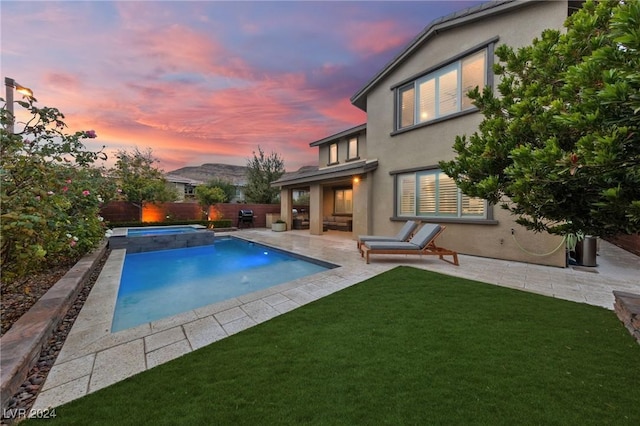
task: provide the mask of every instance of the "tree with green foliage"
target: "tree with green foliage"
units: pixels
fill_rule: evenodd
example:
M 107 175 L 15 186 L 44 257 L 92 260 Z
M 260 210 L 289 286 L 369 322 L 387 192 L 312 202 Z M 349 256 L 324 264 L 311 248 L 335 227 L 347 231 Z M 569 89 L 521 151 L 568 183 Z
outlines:
M 231 182 L 225 179 L 219 178 L 211 178 L 205 185 L 206 187 L 211 188 L 220 188 L 223 192 L 225 196 L 225 199 L 221 201 L 216 202 L 228 202 L 233 199 L 236 194 L 236 186 Z M 195 189 L 197 190 L 200 186 Z
M 253 158 L 248 160 L 247 165 L 247 185 L 245 189 L 245 194 L 247 201 L 257 203 L 270 204 L 278 202 L 279 198 L 279 189 L 271 187 L 271 183 L 279 178 L 285 173 L 284 161 L 279 154 L 272 152 L 267 157 L 259 145 L 257 156 L 255 150 L 253 153 Z
M 205 214 L 209 220 L 209 211 L 211 206 L 219 203 L 223 203 L 227 201 L 227 195 L 223 189 L 217 186 L 201 185 L 196 187 L 195 192 L 196 198 L 201 206 L 205 207 Z
M 640 232 L 640 30 L 640 2 L 590 1 L 566 20 L 566 34 L 556 30 L 547 30 L 529 46 L 515 50 L 503 44 L 495 50 L 500 62 L 493 67 L 499 78 L 497 97 L 489 86 L 480 93 L 477 88 L 468 94 L 485 117 L 478 129 L 471 137 L 457 136 L 454 146 L 457 156 L 454 160 L 441 163 L 442 169 L 453 178 L 464 193 L 501 205 L 517 217 L 517 222 L 532 230 L 562 235 L 580 233 L 602 236 Z
M 99 213 L 100 206 L 115 194 L 115 186 L 106 178 L 103 170 L 94 166 L 95 160 L 107 158 L 102 152 L 93 152 L 86 149 L 81 141 L 97 137 L 95 131 L 78 131 L 71 134 L 65 133 L 64 115 L 58 109 L 49 107 L 37 108 L 35 98 L 27 97 L 13 103 L 28 111 L 27 122 L 16 123 L 10 107 L 5 103 L 1 111 L 0 175 L 2 186 L 0 193 L 1 212 L 0 223 L 0 234 L 2 282 L 9 282 L 58 265 L 70 265 L 94 248 L 104 238 L 105 228 Z
M 131 153 L 126 150 L 119 150 L 116 155 L 117 160 L 115 166 L 111 171 L 111 176 L 115 178 L 118 185 L 121 198 L 131 203 L 139 208 L 139 220 L 142 221 L 142 210 L 145 203 L 153 203 L 170 202 L 178 199 L 178 195 L 176 191 L 168 186 L 166 179 L 162 170 L 158 169 L 155 164 L 159 161 L 153 155 L 151 148 L 141 151 L 136 147 Z

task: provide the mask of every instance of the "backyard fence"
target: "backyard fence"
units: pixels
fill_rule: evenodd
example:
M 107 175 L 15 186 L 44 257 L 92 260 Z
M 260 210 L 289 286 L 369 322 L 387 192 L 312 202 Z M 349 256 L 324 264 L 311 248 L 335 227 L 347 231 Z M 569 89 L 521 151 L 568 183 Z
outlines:
M 144 204 L 142 212 L 142 222 L 164 222 L 194 220 L 202 220 L 205 216 L 204 212 L 206 208 L 196 203 L 164 203 L 152 204 Z M 236 227 L 239 210 L 253 210 L 253 227 L 266 227 L 266 214 L 280 214 L 280 204 L 219 203 L 210 207 L 209 216 L 212 220 L 227 219 L 232 221 L 232 225 Z M 138 221 L 140 217 L 140 209 L 130 202 L 122 201 L 112 201 L 103 206 L 100 214 L 107 221 L 113 223 Z

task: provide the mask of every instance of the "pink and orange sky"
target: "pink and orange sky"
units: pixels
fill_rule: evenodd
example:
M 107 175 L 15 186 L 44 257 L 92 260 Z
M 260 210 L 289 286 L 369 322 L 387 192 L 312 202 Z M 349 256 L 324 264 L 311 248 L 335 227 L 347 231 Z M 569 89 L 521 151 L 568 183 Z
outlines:
M 39 105 L 57 107 L 64 113 L 70 131 L 94 129 L 99 137 L 85 144 L 94 151 L 105 145 L 108 155 L 119 149 L 151 148 L 163 171 L 206 163 L 245 165 L 260 145 L 266 153 L 276 152 L 283 157 L 288 172 L 303 166 L 317 164 L 317 148 L 308 147 L 311 142 L 365 122 L 366 114 L 350 104 L 348 99 L 434 19 L 482 2 L 478 1 L 330 1 L 318 2 L 296 1 L 1 1 L 0 6 L 2 75 L 32 89 Z

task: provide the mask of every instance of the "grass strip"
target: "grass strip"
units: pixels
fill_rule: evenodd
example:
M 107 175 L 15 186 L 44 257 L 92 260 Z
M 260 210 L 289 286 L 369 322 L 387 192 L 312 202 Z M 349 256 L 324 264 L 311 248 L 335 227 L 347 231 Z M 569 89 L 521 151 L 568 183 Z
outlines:
M 558 425 L 577 424 L 640 424 L 640 408 L 637 391 L 640 380 L 640 347 L 610 310 L 407 267 L 399 267 L 368 280 L 58 408 L 56 418 L 49 424 L 81 425 L 104 424 L 135 425 L 212 424 L 462 424 L 497 425 L 530 424 Z

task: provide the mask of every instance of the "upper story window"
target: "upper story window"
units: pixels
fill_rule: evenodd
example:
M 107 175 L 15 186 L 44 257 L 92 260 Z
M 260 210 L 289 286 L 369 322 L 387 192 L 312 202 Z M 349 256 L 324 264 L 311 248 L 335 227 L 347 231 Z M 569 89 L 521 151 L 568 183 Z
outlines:
M 462 218 L 486 218 L 486 202 L 481 199 L 467 196 L 461 192 L 452 179 L 440 170 L 435 169 L 396 175 L 396 190 L 397 194 L 396 207 L 396 215 L 400 217 L 439 217 Z
M 358 139 L 359 138 L 355 137 L 348 140 L 348 155 L 347 159 L 349 160 L 353 160 L 358 158 Z
M 336 143 L 332 143 L 329 147 L 329 159 L 328 164 L 334 164 L 338 163 L 338 144 Z
M 481 91 L 487 83 L 487 48 L 463 57 L 455 61 L 399 87 L 396 91 L 397 113 L 397 130 L 444 117 L 473 108 L 471 101 L 466 95 L 468 91 L 478 86 Z

